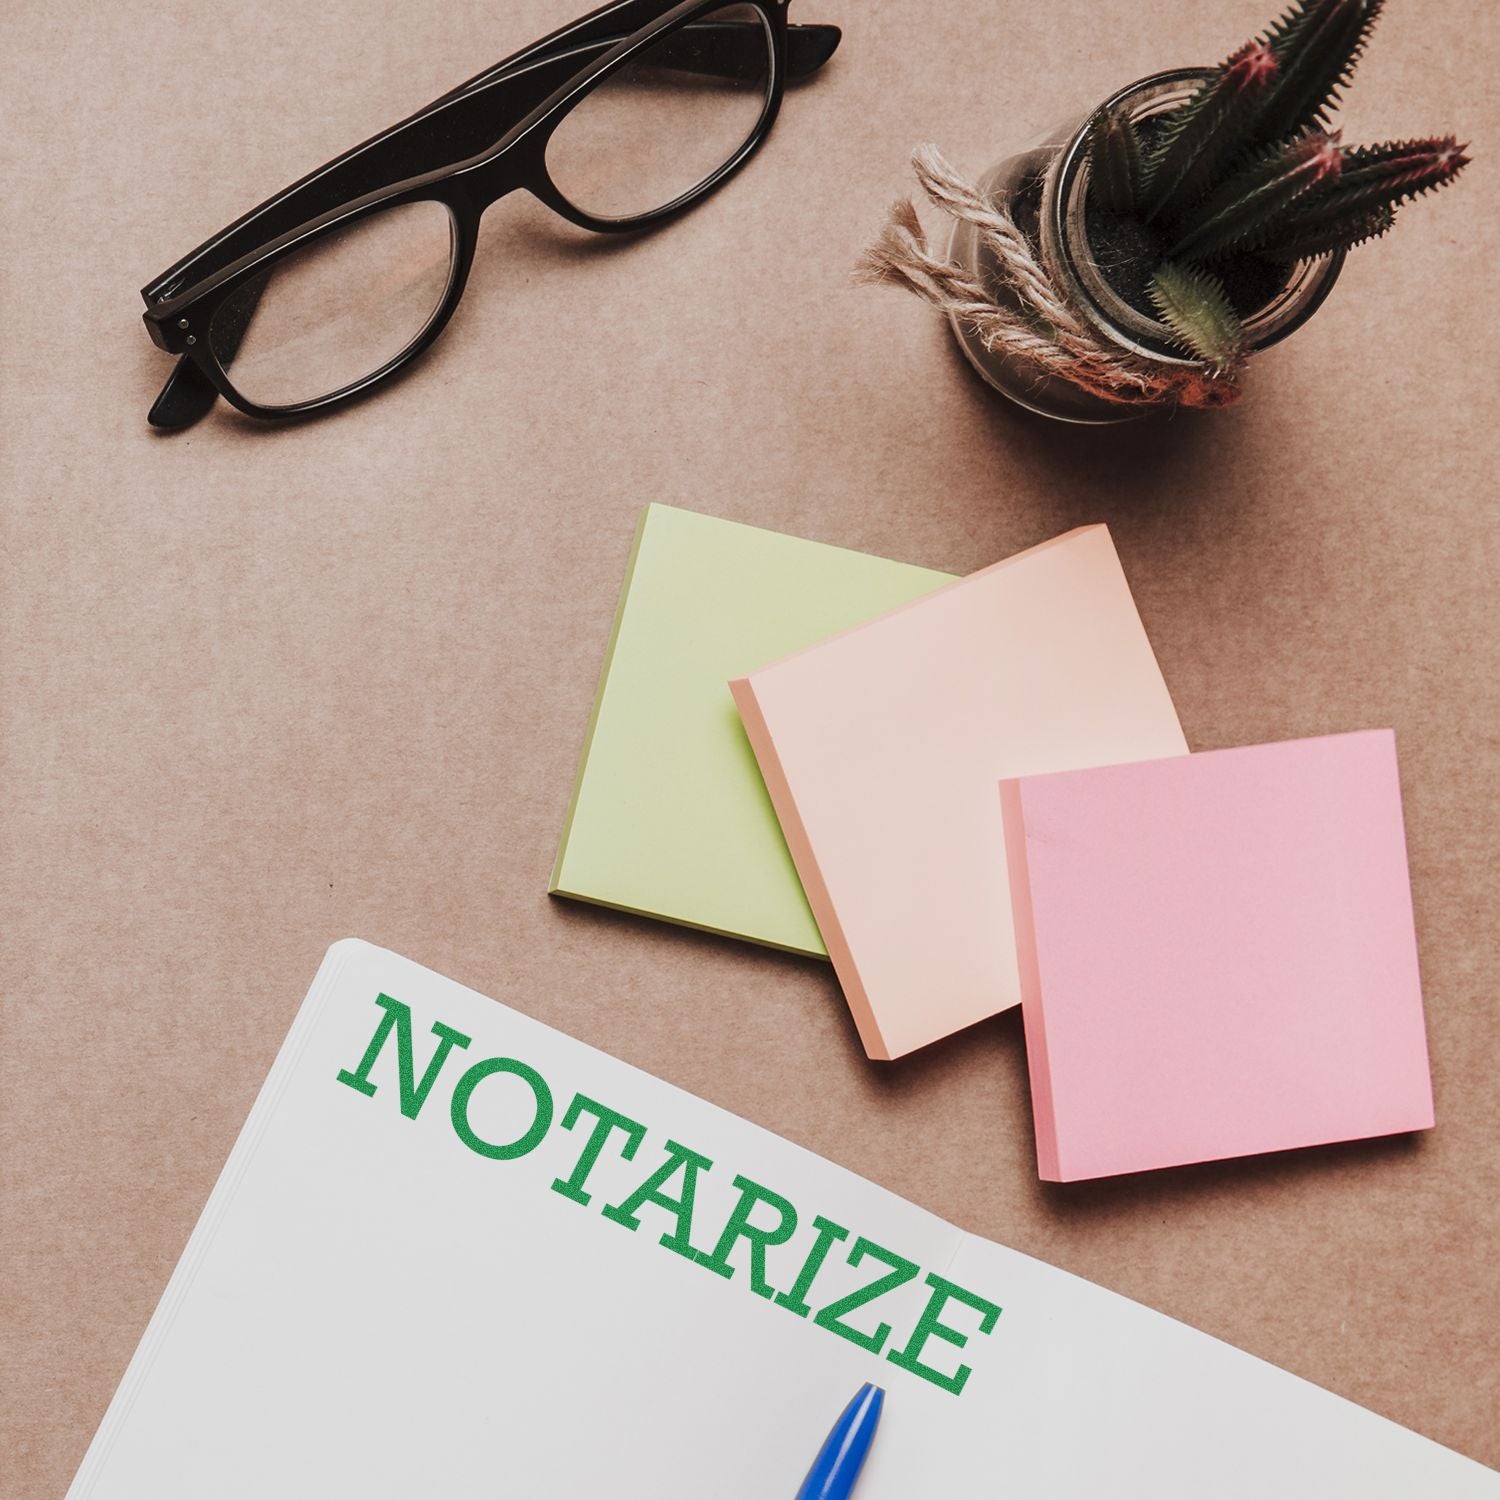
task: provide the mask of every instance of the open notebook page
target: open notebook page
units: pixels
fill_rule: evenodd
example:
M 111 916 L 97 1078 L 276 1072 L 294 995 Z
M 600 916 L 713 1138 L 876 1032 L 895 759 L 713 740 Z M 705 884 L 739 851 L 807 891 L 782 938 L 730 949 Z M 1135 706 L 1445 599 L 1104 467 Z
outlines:
M 1022 1495 L 1061 1500 L 1409 1499 L 1500 1500 L 1500 1475 L 1142 1307 L 958 1229 L 792 1144 L 396 956 L 352 940 L 331 948 L 71 1489 L 72 1500 L 259 1500 L 268 1495 L 564 1500 L 607 1494 L 632 1500 L 789 1500 L 839 1409 L 866 1379 L 885 1385 L 889 1398 L 859 1500 Z

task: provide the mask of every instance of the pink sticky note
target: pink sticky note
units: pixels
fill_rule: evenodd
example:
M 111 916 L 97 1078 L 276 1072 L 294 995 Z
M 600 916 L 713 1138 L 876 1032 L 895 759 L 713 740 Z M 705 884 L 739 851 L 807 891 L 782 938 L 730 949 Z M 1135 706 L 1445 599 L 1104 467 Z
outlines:
M 1006 781 L 1001 787 L 1041 1177 L 1067 1181 L 1429 1128 L 1433 1110 L 1393 733 L 1377 730 Z
M 993 803 L 1000 777 L 1185 753 L 1186 743 L 1106 527 L 1092 525 L 1066 534 L 732 682 L 732 690 L 802 882 L 869 1055 L 892 1059 L 1020 1002 L 1020 987 L 1010 916 L 1004 843 Z

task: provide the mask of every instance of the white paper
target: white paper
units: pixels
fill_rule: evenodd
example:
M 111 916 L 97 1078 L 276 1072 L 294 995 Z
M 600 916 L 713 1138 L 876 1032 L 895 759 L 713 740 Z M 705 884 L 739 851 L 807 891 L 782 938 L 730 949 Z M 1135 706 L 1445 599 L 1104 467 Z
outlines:
M 884 1385 L 888 1399 L 858 1500 L 1017 1496 L 1043 1500 L 1500 1500 L 1500 1475 L 1183 1325 L 1039 1262 L 970 1235 L 781 1139 L 396 956 L 351 940 L 331 948 L 73 1484 L 69 1500 L 267 1500 L 271 1497 L 576 1500 L 790 1500 L 835 1417 L 863 1381 Z M 688 1243 L 711 1253 L 747 1178 L 795 1206 L 797 1232 L 764 1250 L 765 1288 L 787 1293 L 816 1238 L 815 1216 L 845 1228 L 811 1285 L 806 1318 L 752 1290 L 747 1241 L 729 1250 L 729 1279 L 659 1243 L 683 1218 L 647 1202 L 634 1231 L 607 1217 L 667 1159 L 667 1140 L 702 1155 Z M 373 1095 L 349 1085 L 384 1017 L 380 995 L 410 1009 L 415 1084 L 439 1048 L 434 1022 L 459 1032 L 413 1119 L 403 1113 L 394 1028 L 365 1076 Z M 889 1269 L 869 1252 L 857 1269 L 846 1262 L 858 1236 L 921 1270 L 896 1290 L 846 1316 L 856 1332 L 891 1328 L 878 1354 L 815 1322 L 817 1310 Z M 982 1310 L 948 1297 L 937 1314 L 966 1344 L 929 1334 L 915 1358 L 944 1377 L 971 1370 L 959 1395 L 895 1362 L 933 1294 L 929 1273 L 1003 1309 L 986 1335 Z M 587 1112 L 562 1125 L 578 1093 L 646 1127 L 629 1161 L 624 1129 L 612 1130 L 586 1183 L 587 1207 L 552 1188 L 572 1175 L 596 1122 Z M 538 1137 L 526 1153 L 501 1160 L 465 1144 L 457 1119 L 481 1146 Z M 549 1126 L 530 1075 L 489 1061 L 509 1058 L 540 1076 L 554 1109 Z M 790 1222 L 761 1201 L 749 1217 L 760 1228 Z M 682 1171 L 662 1191 L 681 1196 Z M 468 1076 L 467 1109 L 453 1109 Z

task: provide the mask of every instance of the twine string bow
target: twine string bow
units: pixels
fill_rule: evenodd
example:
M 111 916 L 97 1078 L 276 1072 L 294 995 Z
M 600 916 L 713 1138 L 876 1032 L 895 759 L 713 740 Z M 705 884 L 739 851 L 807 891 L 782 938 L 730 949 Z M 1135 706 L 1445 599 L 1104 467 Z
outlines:
M 901 286 L 973 328 L 986 350 L 1008 354 L 1036 366 L 1039 378 L 1055 376 L 1112 403 L 1155 406 L 1220 407 L 1238 398 L 1239 386 L 1233 378 L 1212 374 L 1200 364 L 1168 365 L 1138 357 L 1108 343 L 1068 306 L 1007 209 L 992 202 L 957 173 L 933 145 L 915 151 L 912 161 L 919 185 L 929 200 L 948 216 L 972 226 L 991 259 L 995 276 L 1012 295 L 1010 303 L 1001 303 L 966 269 L 931 252 L 913 203 L 906 198 L 893 205 L 887 225 L 856 267 L 857 280 Z

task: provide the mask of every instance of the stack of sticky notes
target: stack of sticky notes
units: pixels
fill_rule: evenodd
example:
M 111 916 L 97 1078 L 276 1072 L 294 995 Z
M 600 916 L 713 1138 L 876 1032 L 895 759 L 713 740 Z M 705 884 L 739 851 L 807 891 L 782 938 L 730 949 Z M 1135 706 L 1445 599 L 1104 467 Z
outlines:
M 1023 1002 L 1041 1175 L 1067 1181 L 1421 1128 L 1433 1117 L 1393 737 L 1386 731 L 1191 755 L 1106 527 L 1085 526 L 961 579 L 654 505 L 639 530 L 554 879 L 554 892 L 832 959 L 868 1055 L 892 1060 Z
M 1025 774 L 1186 753 L 1187 745 L 1109 536 L 1102 525 L 1080 529 L 1001 562 L 931 596 L 735 680 L 734 694 L 803 883 L 870 1056 L 896 1058 L 1021 1001 L 1003 842 L 995 809 L 998 781 Z
M 552 881 L 552 893 L 813 955 L 826 953 L 730 695 L 730 678 L 952 582 L 952 576 L 662 505 L 650 505 L 640 520 Z
M 1434 1123 L 1394 740 L 1378 730 L 1010 781 L 1002 789 L 1041 1176 L 1062 1181 L 1421 1129 Z

